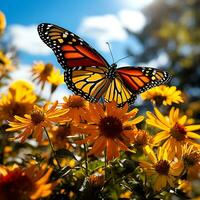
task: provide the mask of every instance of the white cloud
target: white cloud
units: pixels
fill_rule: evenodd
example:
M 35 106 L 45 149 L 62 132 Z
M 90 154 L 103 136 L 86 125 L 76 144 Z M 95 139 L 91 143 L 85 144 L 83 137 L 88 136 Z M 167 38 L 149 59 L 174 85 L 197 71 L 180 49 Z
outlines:
M 127 10 L 121 10 L 119 13 L 119 18 L 123 26 L 131 31 L 136 32 L 140 32 L 143 28 L 146 22 L 146 20 L 144 16 L 141 12 L 137 11 Z
M 115 0 L 115 3 L 118 2 L 116 3 L 123 7 L 126 7 L 136 9 L 141 9 L 145 7 L 146 6 L 147 6 L 155 0 Z
M 95 39 L 102 50 L 107 51 L 108 51 L 108 47 L 106 44 L 106 42 L 116 41 L 121 41 L 127 39 L 127 35 L 125 31 L 122 27 L 120 22 L 116 16 L 110 14 L 110 15 L 97 16 L 93 16 L 84 18 L 79 28 L 79 32 L 83 35 L 85 35 L 88 37 Z
M 169 58 L 167 54 L 163 52 L 161 52 L 158 56 L 157 58 L 151 60 L 148 64 L 148 66 L 152 66 L 156 68 L 162 68 L 162 66 L 166 66 L 169 60 Z
M 16 25 L 11 25 L 9 28 L 9 33 L 11 40 L 11 44 L 15 46 L 17 49 L 30 54 L 39 55 L 47 55 L 51 53 L 51 51 L 42 41 L 39 36 L 37 32 L 37 26 L 35 25 L 31 25 L 27 26 L 15 24 Z
M 126 10 L 122 10 L 116 15 L 111 14 L 107 15 L 97 16 L 92 16 L 84 18 L 78 30 L 79 31 L 81 35 L 92 38 L 96 41 L 98 46 L 104 51 L 108 51 L 108 46 L 107 48 L 106 42 L 119 41 L 125 41 L 128 39 L 128 35 L 125 29 L 123 28 L 127 28 L 132 31 L 137 32 L 141 31 L 144 26 L 146 22 L 144 15 L 140 12 L 138 11 Z

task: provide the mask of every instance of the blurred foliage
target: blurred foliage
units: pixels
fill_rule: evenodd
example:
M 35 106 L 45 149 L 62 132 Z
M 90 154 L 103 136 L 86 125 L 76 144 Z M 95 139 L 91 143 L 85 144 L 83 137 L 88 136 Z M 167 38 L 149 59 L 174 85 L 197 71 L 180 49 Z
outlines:
M 200 0 L 156 0 L 148 6 L 143 9 L 143 13 L 146 17 L 147 23 L 143 30 L 138 33 L 134 33 L 128 30 L 130 37 L 136 37 L 139 41 L 143 48 L 142 53 L 135 53 L 129 47 L 128 52 L 130 55 L 134 55 L 134 63 L 147 63 L 154 59 L 155 59 L 162 55 L 167 56 L 167 63 L 163 66 L 154 66 L 157 67 L 164 67 L 170 71 L 173 75 L 172 84 L 178 86 L 178 88 L 190 94 L 189 101 L 199 101 L 200 89 L 200 18 Z

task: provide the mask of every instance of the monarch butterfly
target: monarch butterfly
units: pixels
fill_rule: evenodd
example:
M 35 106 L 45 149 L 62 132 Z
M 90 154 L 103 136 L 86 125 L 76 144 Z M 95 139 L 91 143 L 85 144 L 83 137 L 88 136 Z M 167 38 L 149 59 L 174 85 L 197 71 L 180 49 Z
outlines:
M 58 26 L 46 23 L 38 24 L 38 32 L 40 37 L 54 52 L 58 61 L 64 69 L 64 80 L 70 90 L 88 100 L 91 102 L 97 102 L 102 96 L 106 102 L 110 102 L 113 100 L 121 107 L 126 103 L 130 104 L 134 103 L 137 94 L 141 93 L 151 88 L 167 82 L 171 79 L 171 75 L 167 71 L 163 71 L 148 67 L 134 67 L 130 66 L 119 68 L 118 69 L 116 63 L 109 65 L 107 61 L 93 48 L 81 38 L 73 33 Z

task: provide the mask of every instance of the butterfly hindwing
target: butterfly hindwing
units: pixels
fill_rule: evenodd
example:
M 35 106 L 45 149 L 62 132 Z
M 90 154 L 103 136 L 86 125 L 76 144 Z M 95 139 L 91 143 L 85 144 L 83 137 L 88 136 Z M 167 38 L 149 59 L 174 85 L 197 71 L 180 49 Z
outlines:
M 107 66 L 109 65 L 103 57 L 94 49 L 87 43 L 78 36 L 75 34 L 67 30 L 55 25 L 46 23 L 43 23 L 38 26 L 38 32 L 40 37 L 46 45 L 50 47 L 54 52 L 56 56 L 58 61 L 64 69 L 71 67 L 84 66 Z
M 97 102 L 102 96 L 110 85 L 110 80 L 106 78 L 106 74 L 108 70 L 109 69 L 103 66 L 100 67 L 96 66 L 85 66 L 81 67 L 67 68 L 65 72 L 64 73 L 64 78 L 65 82 L 70 90 L 72 90 L 75 94 L 79 95 L 92 102 Z
M 114 100 L 116 103 L 117 101 L 118 106 L 121 107 L 126 103 L 131 104 L 133 104 L 136 98 L 136 95 L 129 90 L 124 84 L 120 77 L 118 75 L 117 77 L 113 79 L 104 95 L 104 98 L 106 102 L 110 102 Z
M 94 66 L 90 67 L 82 66 L 84 67 L 79 67 L 69 68 L 65 71 L 64 76 L 65 81 L 69 89 L 73 91 L 75 94 L 79 95 L 92 102 L 98 102 L 98 101 L 103 95 L 105 102 L 110 102 L 114 100 L 118 105 L 120 107 L 124 105 L 126 103 L 132 104 L 135 100 L 136 99 L 136 95 L 131 92 L 124 84 L 120 77 L 119 76 L 112 79 L 108 78 L 106 75 L 109 71 L 109 69 L 105 67 L 100 67 Z
M 123 81 L 127 88 L 133 93 L 138 94 L 144 92 L 149 89 L 156 86 L 163 84 L 167 82 L 171 79 L 171 75 L 166 71 L 159 70 L 154 68 L 144 67 L 123 67 L 117 69 L 117 72 Z

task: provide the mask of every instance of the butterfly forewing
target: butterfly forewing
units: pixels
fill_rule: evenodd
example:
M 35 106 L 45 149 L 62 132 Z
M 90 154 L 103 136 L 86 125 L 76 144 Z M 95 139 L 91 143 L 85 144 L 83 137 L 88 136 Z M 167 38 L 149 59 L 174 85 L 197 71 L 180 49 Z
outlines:
M 65 71 L 64 76 L 65 81 L 69 89 L 73 91 L 75 94 L 79 95 L 92 102 L 97 102 L 102 96 L 105 92 L 109 86 L 111 81 L 105 77 L 108 70 L 108 68 L 101 66 L 102 67 L 93 66 L 89 67 L 83 66 L 84 67 L 79 67 L 69 68 Z
M 117 72 L 123 81 L 127 88 L 129 88 L 130 91 L 135 94 L 141 93 L 153 87 L 163 84 L 167 82 L 171 79 L 171 75 L 168 72 L 159 70 L 154 68 L 144 67 L 123 67 L 117 69 Z
M 38 26 L 38 32 L 40 37 L 44 42 L 46 44 L 53 50 L 56 56 L 58 61 L 64 69 L 71 67 L 84 66 L 108 66 L 108 64 L 104 58 L 94 49 L 87 43 L 84 41 L 78 36 L 73 33 L 58 26 L 51 24 L 43 23 Z

